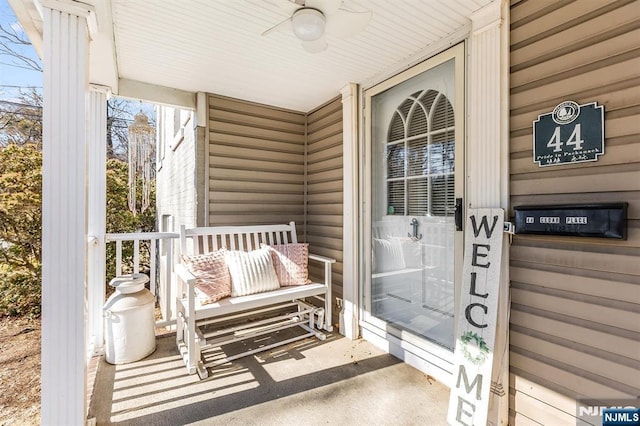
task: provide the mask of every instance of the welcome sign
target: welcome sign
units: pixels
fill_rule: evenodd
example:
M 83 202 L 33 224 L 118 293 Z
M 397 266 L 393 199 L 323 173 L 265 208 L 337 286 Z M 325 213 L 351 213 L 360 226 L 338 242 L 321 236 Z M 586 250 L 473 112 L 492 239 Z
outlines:
M 497 315 L 503 232 L 504 211 L 500 209 L 469 209 L 466 228 L 463 277 L 460 306 L 456 316 L 457 320 L 457 337 L 454 356 L 454 373 L 447 418 L 450 425 L 483 426 L 487 423 Z

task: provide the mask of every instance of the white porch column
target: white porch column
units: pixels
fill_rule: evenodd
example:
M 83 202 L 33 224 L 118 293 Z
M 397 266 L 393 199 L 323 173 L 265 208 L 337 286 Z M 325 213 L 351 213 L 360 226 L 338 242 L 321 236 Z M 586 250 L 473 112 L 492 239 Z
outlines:
M 44 425 L 80 425 L 85 423 L 86 407 L 85 291 L 86 254 L 86 194 L 85 95 L 87 89 L 88 37 L 87 19 L 92 7 L 78 2 L 66 0 L 44 0 L 43 5 L 43 53 L 44 75 L 43 137 L 42 300 L 42 398 L 41 420 Z
M 496 0 L 472 15 L 472 30 L 469 43 L 468 132 L 468 206 L 472 208 L 502 207 L 508 215 L 509 196 L 508 192 L 509 174 L 508 128 L 509 116 L 508 102 L 509 98 L 509 46 L 508 41 L 509 21 L 509 5 L 507 1 Z M 489 425 L 506 425 L 508 421 L 509 379 L 509 353 L 508 349 L 509 317 L 509 241 L 504 241 L 503 247 L 494 360 L 488 421 Z
M 106 221 L 106 120 L 107 113 L 106 105 L 110 90 L 106 87 L 92 85 L 87 95 L 87 115 L 86 119 L 87 131 L 87 170 L 88 176 L 87 189 L 87 227 L 89 244 L 87 248 L 87 288 L 88 344 L 89 356 L 104 345 L 102 307 L 104 303 L 105 293 L 106 265 L 106 247 L 105 243 Z
M 357 236 L 358 224 L 358 171 L 356 166 L 358 162 L 358 86 L 352 83 L 341 89 L 343 109 L 343 306 L 340 314 L 344 335 L 351 340 L 355 339 L 359 336 L 358 317 L 358 291 L 359 287 L 358 272 L 358 240 Z

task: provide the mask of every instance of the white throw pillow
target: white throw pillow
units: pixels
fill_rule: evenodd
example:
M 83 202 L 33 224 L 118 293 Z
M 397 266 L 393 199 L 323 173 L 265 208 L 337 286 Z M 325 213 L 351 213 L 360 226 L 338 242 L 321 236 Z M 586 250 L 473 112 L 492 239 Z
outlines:
M 231 290 L 232 297 L 247 295 L 279 289 L 279 282 L 272 261 L 270 249 L 267 247 L 248 252 L 238 251 L 227 251 L 225 255 L 232 281 Z

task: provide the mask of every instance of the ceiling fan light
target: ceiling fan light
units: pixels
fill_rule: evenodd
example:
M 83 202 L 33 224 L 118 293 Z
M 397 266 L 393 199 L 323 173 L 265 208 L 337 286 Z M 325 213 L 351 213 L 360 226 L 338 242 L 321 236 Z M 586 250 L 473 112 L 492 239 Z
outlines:
M 294 34 L 300 39 L 304 41 L 313 41 L 319 39 L 324 34 L 325 26 L 325 18 L 322 12 L 316 9 L 310 8 L 301 8 L 294 13 L 291 19 Z

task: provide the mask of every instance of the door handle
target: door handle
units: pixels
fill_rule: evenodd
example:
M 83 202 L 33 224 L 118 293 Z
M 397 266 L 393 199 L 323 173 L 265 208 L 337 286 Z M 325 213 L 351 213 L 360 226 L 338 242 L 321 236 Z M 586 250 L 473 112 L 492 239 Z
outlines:
M 455 210 L 454 217 L 455 221 L 456 231 L 463 231 L 462 211 L 463 209 L 463 199 L 461 198 L 456 198 L 455 206 Z
M 409 225 L 413 227 L 412 233 L 413 231 L 413 235 L 409 232 L 408 235 L 413 241 L 417 241 L 421 239 L 422 239 L 422 234 L 418 234 L 418 229 L 419 223 L 417 219 L 413 218 Z

